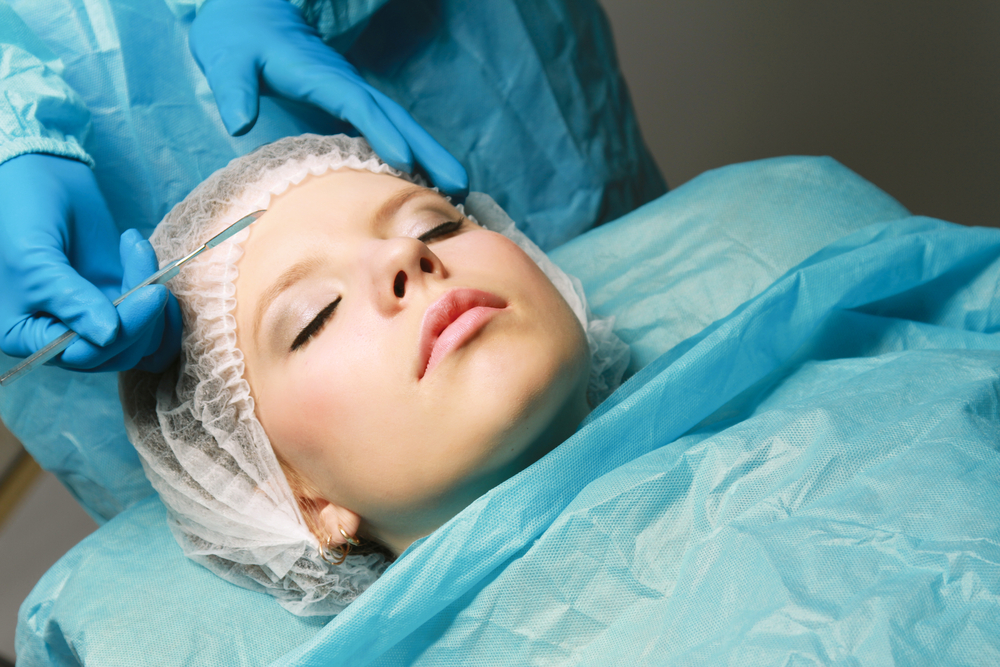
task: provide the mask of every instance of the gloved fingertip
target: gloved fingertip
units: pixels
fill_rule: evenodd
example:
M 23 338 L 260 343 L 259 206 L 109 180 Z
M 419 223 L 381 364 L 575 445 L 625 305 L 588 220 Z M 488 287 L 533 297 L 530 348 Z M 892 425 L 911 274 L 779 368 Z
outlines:
M 250 131 L 256 123 L 256 118 L 242 121 L 235 121 L 232 123 L 226 123 L 226 128 L 230 136 L 237 137 L 242 136 Z
M 469 194 L 469 184 L 467 176 L 461 179 L 449 178 L 438 178 L 433 180 L 442 192 L 453 197 L 464 199 Z
M 227 131 L 231 136 L 242 136 L 251 130 L 256 123 L 259 112 L 259 103 L 256 92 L 239 89 L 231 91 L 223 96 L 218 103 L 220 114 Z
M 73 327 L 82 338 L 101 348 L 115 342 L 120 329 L 120 323 L 116 312 L 113 308 L 107 309 L 102 308 L 98 311 L 92 312 L 85 318 Z
M 259 111 L 259 64 L 245 62 L 238 58 L 218 58 L 204 71 L 210 87 L 213 93 L 220 116 L 228 133 L 233 136 L 238 136 L 247 132 L 255 124 Z
M 126 260 L 130 258 L 137 253 L 140 253 L 146 249 L 142 246 L 144 242 L 148 245 L 142 234 L 135 229 L 128 229 L 120 235 L 119 253 L 123 266 L 127 264 Z
M 395 169 L 408 174 L 413 173 L 415 167 L 413 161 L 405 159 L 398 155 L 394 155 L 386 151 L 378 152 L 379 157 L 387 164 Z
M 120 237 L 120 243 L 123 247 L 126 244 L 133 245 L 144 240 L 144 238 L 138 230 L 134 228 L 130 228 L 123 232 Z
M 421 151 L 421 164 L 426 170 L 433 183 L 445 194 L 464 197 L 469 192 L 469 179 L 467 171 L 461 163 L 436 143 L 431 147 L 436 150 Z
M 411 149 L 400 136 L 400 141 L 387 141 L 385 137 L 374 138 L 366 135 L 365 137 L 380 158 L 392 167 L 406 173 L 413 173 L 415 166 L 414 156 Z

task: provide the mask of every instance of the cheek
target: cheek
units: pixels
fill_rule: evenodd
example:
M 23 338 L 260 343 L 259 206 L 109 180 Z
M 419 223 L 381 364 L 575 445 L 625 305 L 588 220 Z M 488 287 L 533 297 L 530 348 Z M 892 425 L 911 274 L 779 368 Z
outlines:
M 299 359 L 262 380 L 267 386 L 254 389 L 257 396 L 256 413 L 275 449 L 285 460 L 304 473 L 312 481 L 318 481 L 308 471 L 342 463 L 336 459 L 346 453 L 337 443 L 340 434 L 349 429 L 351 420 L 363 417 L 370 404 L 357 398 L 371 391 L 366 385 L 373 379 L 370 367 L 355 353 L 324 354 L 323 347 L 329 337 L 321 336 L 311 343 L 316 345 Z M 369 373 L 358 373 L 361 367 L 368 367 Z
M 405 367 L 406 357 L 399 352 L 406 347 L 396 343 L 391 330 L 384 330 L 385 322 L 345 317 L 343 322 L 319 334 L 301 357 L 273 374 L 265 391 L 257 391 L 257 414 L 277 453 L 321 490 L 330 491 L 330 499 L 354 497 L 355 487 L 378 486 L 379 479 L 371 479 L 370 470 L 385 470 L 388 453 L 382 443 L 397 441 L 413 424 L 407 425 L 405 411 L 389 407 L 410 405 L 400 369 Z
M 474 258 L 477 265 L 499 268 L 499 274 L 491 271 L 492 275 L 509 276 L 519 276 L 523 277 L 529 274 L 541 273 L 534 261 L 514 242 L 502 234 L 486 230 L 476 230 L 457 238 L 463 256 L 467 258 Z

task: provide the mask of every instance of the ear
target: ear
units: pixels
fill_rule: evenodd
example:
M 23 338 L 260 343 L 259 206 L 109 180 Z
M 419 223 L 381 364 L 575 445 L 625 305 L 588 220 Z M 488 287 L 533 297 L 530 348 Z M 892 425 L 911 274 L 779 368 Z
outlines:
M 328 539 L 330 545 L 340 545 L 345 544 L 346 540 L 341 531 L 352 537 L 357 535 L 360 525 L 360 517 L 352 511 L 324 500 L 314 501 L 316 508 L 315 520 L 316 528 L 321 534 L 317 536 L 321 543 L 326 544 Z
M 339 530 L 341 529 L 350 536 L 356 536 L 360 525 L 360 518 L 356 513 L 330 502 L 324 498 L 318 490 L 291 467 L 283 463 L 279 456 L 279 461 L 308 527 L 321 544 L 335 546 L 345 544 L 346 540 Z

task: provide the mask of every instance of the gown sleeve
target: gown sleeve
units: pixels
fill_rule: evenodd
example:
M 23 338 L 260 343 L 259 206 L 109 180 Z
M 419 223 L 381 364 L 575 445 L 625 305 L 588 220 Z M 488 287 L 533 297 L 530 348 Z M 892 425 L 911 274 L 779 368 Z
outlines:
M 26 153 L 44 153 L 81 160 L 93 168 L 93 160 L 82 147 L 90 127 L 90 114 L 81 98 L 62 78 L 63 64 L 31 30 L 7 3 L 0 0 L 0 163 Z

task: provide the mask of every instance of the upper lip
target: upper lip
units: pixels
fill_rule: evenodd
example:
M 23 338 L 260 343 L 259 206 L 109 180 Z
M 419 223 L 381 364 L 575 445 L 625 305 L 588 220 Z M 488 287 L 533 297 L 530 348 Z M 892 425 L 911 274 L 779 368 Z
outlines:
M 472 288 L 456 288 L 448 291 L 431 303 L 425 312 L 421 323 L 418 347 L 418 377 L 423 377 L 435 343 L 444 330 L 464 313 L 473 308 L 481 306 L 502 309 L 507 307 L 506 301 L 495 294 Z

